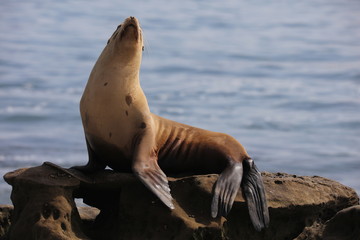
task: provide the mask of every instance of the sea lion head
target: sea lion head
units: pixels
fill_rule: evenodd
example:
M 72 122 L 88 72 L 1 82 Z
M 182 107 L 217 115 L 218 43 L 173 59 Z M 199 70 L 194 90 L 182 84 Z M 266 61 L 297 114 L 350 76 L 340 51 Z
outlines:
M 116 54 L 118 54 L 124 57 L 128 56 L 129 57 L 141 55 L 143 48 L 143 43 L 142 30 L 140 26 L 139 22 L 137 18 L 131 16 L 125 19 L 123 23 L 119 25 L 108 41 L 106 48 L 110 49 Z

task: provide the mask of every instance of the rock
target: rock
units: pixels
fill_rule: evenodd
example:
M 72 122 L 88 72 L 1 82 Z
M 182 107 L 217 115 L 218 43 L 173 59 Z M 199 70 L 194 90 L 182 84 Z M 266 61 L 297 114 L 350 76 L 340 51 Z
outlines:
M 34 226 L 39 226 L 39 219 L 33 217 L 40 215 L 42 231 L 48 230 L 47 234 L 53 233 L 54 239 L 207 239 L 270 239 L 322 239 L 322 235 L 333 234 L 325 223 L 331 224 L 333 216 L 340 210 L 359 204 L 359 199 L 355 191 L 334 181 L 320 177 L 306 177 L 291 175 L 283 173 L 262 173 L 264 181 L 270 214 L 270 227 L 261 232 L 256 232 L 251 223 L 245 201 L 240 192 L 237 197 L 230 213 L 227 218 L 211 219 L 210 212 L 213 186 L 217 179 L 218 175 L 204 175 L 173 178 L 169 178 L 169 183 L 174 200 L 175 210 L 171 211 L 164 206 L 141 182 L 132 175 L 106 170 L 87 176 L 73 170 L 63 169 L 57 166 L 44 165 L 36 168 L 22 169 L 5 175 L 6 181 L 13 186 L 12 198 L 15 208 L 10 235 L 27 232 L 28 239 L 36 239 L 28 234 Z M 81 221 L 72 196 L 83 199 L 84 203 L 97 208 L 101 212 L 93 208 L 79 210 L 84 221 Z M 66 224 L 65 232 L 62 223 Z
M 13 211 L 13 206 L 9 205 L 0 205 L 0 238 L 5 235 L 8 231 L 10 227 L 11 221 L 11 215 Z
M 326 240 L 360 240 L 360 205 L 347 208 L 340 211 L 331 219 L 327 222 L 324 230 L 323 239 Z
M 99 214 L 100 212 L 100 210 L 94 207 L 89 207 L 81 206 L 83 207 L 78 207 L 78 211 L 81 219 L 82 219 L 83 222 L 93 222 Z
M 281 173 L 274 174 L 264 173 L 264 183 L 266 187 L 270 210 L 270 216 L 272 222 L 270 226 L 282 226 L 281 235 L 277 237 L 276 231 L 273 231 L 274 237 L 268 236 L 263 239 L 294 239 L 298 240 L 313 239 L 322 239 L 322 231 L 324 227 L 324 223 L 337 213 L 340 210 L 359 203 L 359 198 L 354 190 L 339 183 L 328 179 L 316 176 L 312 177 L 308 177 L 292 175 Z M 288 232 L 285 237 L 284 232 Z M 279 220 L 279 223 L 274 222 Z M 270 230 L 269 228 L 266 233 Z
M 78 180 L 49 166 L 43 165 L 43 166 L 25 169 L 21 169 L 5 174 L 4 179 L 13 186 L 11 197 L 14 207 L 14 211 L 12 217 L 12 223 L 8 235 L 8 239 L 88 239 L 81 230 L 81 220 L 72 196 L 73 190 L 81 184 Z
M 325 227 L 324 223 L 320 220 L 321 221 L 316 220 L 311 226 L 306 226 L 302 232 L 298 237 L 294 238 L 294 240 L 320 240 L 324 239 L 322 237 L 323 231 Z

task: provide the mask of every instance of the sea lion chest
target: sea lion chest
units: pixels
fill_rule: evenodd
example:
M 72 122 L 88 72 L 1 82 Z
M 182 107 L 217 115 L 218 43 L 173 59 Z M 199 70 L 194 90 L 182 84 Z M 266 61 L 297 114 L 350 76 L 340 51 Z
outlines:
M 146 116 L 150 113 L 145 96 L 135 76 L 129 75 L 123 78 L 119 69 L 109 69 L 102 71 L 94 68 L 83 94 L 80 104 L 80 110 L 86 137 L 91 147 L 105 159 L 116 158 L 122 158 L 131 159 L 133 148 L 134 140 L 141 130 L 142 125 Z

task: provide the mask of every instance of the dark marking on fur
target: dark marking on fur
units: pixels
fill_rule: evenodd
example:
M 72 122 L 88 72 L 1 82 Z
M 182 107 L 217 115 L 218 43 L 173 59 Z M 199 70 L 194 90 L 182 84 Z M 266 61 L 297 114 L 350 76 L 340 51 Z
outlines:
M 109 138 L 113 137 L 112 136 L 112 133 L 110 131 L 109 133 Z
M 128 106 L 130 106 L 131 105 L 133 100 L 131 96 L 129 95 L 128 94 L 125 98 L 125 100 Z
M 125 113 L 127 117 L 128 115 L 128 111 L 126 109 Z
M 105 81 L 104 86 L 107 86 L 108 84 L 108 82 L 106 82 Z

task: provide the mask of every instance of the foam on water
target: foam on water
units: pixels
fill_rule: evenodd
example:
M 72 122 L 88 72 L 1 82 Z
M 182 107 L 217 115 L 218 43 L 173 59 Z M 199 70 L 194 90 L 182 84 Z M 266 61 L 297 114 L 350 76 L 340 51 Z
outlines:
M 1 1 L 0 30 L 0 40 L 0 175 L 21 167 L 36 166 L 47 160 L 67 167 L 87 162 L 87 154 L 78 106 L 82 91 L 92 67 L 111 34 L 122 20 L 131 15 L 138 17 L 144 30 L 145 48 L 141 73 L 141 83 L 153 112 L 164 117 L 210 130 L 228 133 L 238 139 L 247 149 L 261 170 L 308 175 L 319 175 L 335 179 L 360 191 L 359 173 L 360 169 L 360 28 L 360 3 L 356 1 L 266 1 L 189 1 L 173 2 L 156 0 L 131 2 L 105 1 Z M 0 180 L 0 203 L 9 203 L 10 186 Z

